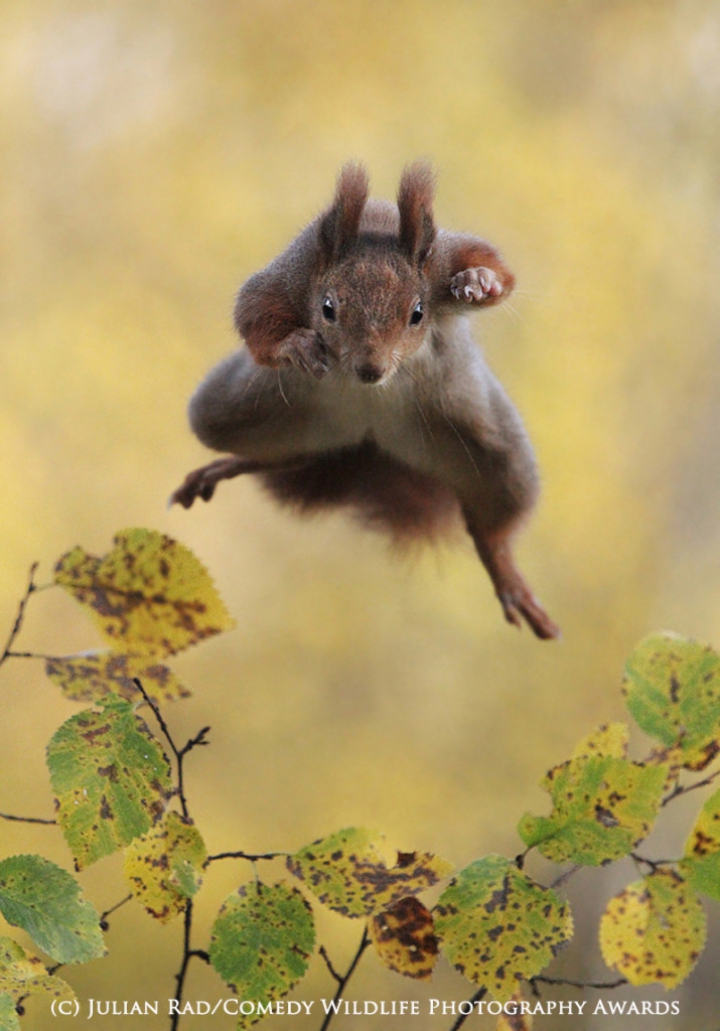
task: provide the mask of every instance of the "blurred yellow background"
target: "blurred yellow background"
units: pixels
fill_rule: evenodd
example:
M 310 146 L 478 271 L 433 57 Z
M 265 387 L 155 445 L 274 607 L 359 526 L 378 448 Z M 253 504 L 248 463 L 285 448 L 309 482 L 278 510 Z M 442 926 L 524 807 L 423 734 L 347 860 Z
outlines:
M 2 121 L 0 435 L 4 471 L 0 531 L 0 627 L 10 628 L 31 560 L 40 560 L 42 582 L 59 556 L 75 543 L 102 555 L 117 529 L 137 525 L 162 530 L 191 547 L 214 575 L 239 628 L 174 662 L 194 694 L 168 714 L 179 740 L 210 723 L 212 745 L 188 759 L 188 801 L 210 849 L 293 850 L 344 825 L 363 824 L 385 831 L 389 848 L 431 849 L 460 866 L 487 852 L 519 852 L 515 827 L 523 811 L 548 808 L 536 781 L 596 723 L 622 717 L 620 675 L 624 657 L 647 631 L 668 627 L 720 646 L 720 562 L 718 414 L 720 11 L 706 0 L 395 1 L 189 0 L 6 0 L 0 15 L 0 117 Z M 521 566 L 564 632 L 563 642 L 544 644 L 505 625 L 485 574 L 466 539 L 403 561 L 341 514 L 302 521 L 279 509 L 249 479 L 223 484 L 210 505 L 166 511 L 165 500 L 189 469 L 210 459 L 185 424 L 186 400 L 207 369 L 236 345 L 230 315 L 238 283 L 273 257 L 331 198 L 337 169 L 350 157 L 367 162 L 376 196 L 392 197 L 405 162 L 429 156 L 439 172 L 437 223 L 479 233 L 499 245 L 520 283 L 511 303 L 475 319 L 489 359 L 523 414 L 542 465 L 544 496 L 519 548 Z M 56 726 L 79 707 L 63 700 L 36 663 L 14 661 L 0 678 L 0 811 L 50 816 L 52 804 L 42 751 Z M 83 998 L 167 999 L 173 992 L 182 929 L 158 927 L 137 908 L 125 907 L 111 922 L 109 959 L 65 972 Z M 563 968 L 576 976 L 607 977 L 594 942 L 598 916 L 611 891 L 636 876 L 630 862 L 607 873 L 587 871 L 570 883 L 582 925 Z M 65 598 L 49 592 L 33 598 L 20 646 L 52 654 L 96 646 L 93 629 Z M 417 985 L 386 972 L 368 955 L 348 996 L 362 998 L 468 998 L 473 988 L 444 966 L 433 985 Z M 716 959 L 706 954 L 682 994 L 682 1017 L 663 1019 L 662 1028 L 700 1028 L 717 1008 Z M 2 853 L 37 851 L 67 866 L 70 859 L 57 831 L 1 822 Z M 223 897 L 252 874 L 246 863 L 214 865 L 197 915 L 198 948 Z M 100 910 L 123 897 L 118 861 L 110 858 L 81 877 Z M 323 914 L 320 935 L 341 969 L 354 951 L 360 928 Z M 658 855 L 679 849 L 698 796 L 658 838 Z M 196 962 L 187 997 L 216 998 L 223 991 L 217 976 Z M 299 997 L 329 996 L 335 988 L 318 960 Z M 32 1000 L 23 1024 L 28 1031 L 55 1026 L 44 1002 Z M 187 1019 L 182 1031 L 234 1026 L 232 1018 Z M 585 1018 L 563 1028 L 609 1028 L 612 1018 Z M 446 1030 L 452 1021 L 423 1017 L 411 1027 Z

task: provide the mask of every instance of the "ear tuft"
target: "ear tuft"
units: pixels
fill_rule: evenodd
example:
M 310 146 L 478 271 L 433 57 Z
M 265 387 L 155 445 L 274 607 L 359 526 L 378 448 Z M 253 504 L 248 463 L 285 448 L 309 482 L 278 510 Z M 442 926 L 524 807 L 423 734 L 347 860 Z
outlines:
M 419 161 L 405 167 L 402 175 L 398 192 L 398 207 L 400 215 L 400 225 L 399 238 L 401 247 L 412 263 L 421 265 L 428 255 L 436 234 L 432 208 L 434 195 L 435 177 L 432 167 L 427 162 Z
M 332 206 L 323 217 L 320 224 L 320 235 L 322 246 L 328 261 L 335 260 L 343 254 L 357 237 L 362 213 L 368 198 L 369 182 L 368 174 L 362 163 L 350 162 L 343 166 L 337 181 L 336 191 Z

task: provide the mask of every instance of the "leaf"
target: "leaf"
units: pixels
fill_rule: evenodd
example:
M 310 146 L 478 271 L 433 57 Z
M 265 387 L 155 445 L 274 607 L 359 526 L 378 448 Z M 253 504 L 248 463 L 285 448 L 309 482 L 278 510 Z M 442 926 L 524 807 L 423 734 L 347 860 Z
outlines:
M 696 963 L 705 942 L 705 918 L 699 898 L 678 872 L 671 870 L 657 870 L 647 877 L 634 882 L 608 904 L 600 923 L 600 944 L 603 957 L 608 966 L 614 966 L 634 985 L 661 983 L 668 989 L 674 988 L 686 978 Z
M 683 756 L 683 766 L 695 770 L 704 769 L 720 751 L 720 656 L 709 647 L 676 635 L 665 633 L 646 637 L 631 655 L 625 667 L 624 691 L 628 708 L 640 727 L 668 749 L 679 743 Z
M 374 916 L 369 923 L 368 931 L 377 953 L 383 964 L 391 970 L 416 979 L 426 980 L 430 978 L 437 959 L 438 945 L 431 912 L 415 897 L 410 896 L 401 900 L 385 911 Z
M 37 855 L 22 855 L 0 860 L 0 910 L 9 924 L 20 927 L 28 933 L 38 946 L 55 960 L 62 963 L 81 963 L 106 954 L 99 924 L 99 916 L 90 902 L 81 897 L 81 887 L 69 873 L 53 863 Z
M 75 715 L 60 727 L 48 744 L 47 759 L 53 788 L 58 800 L 58 819 L 78 869 L 83 869 L 103 856 L 110 854 L 146 832 L 162 813 L 171 788 L 169 763 L 162 750 L 130 703 L 120 699 L 110 699 L 101 712 L 86 710 Z
M 685 857 L 681 864 L 682 872 L 694 889 L 720 902 L 720 789 L 707 799 L 686 842 Z
M 398 853 L 397 865 L 389 869 L 376 847 L 379 835 L 375 832 L 362 828 L 347 828 L 305 847 L 287 859 L 287 869 L 307 884 L 308 888 L 326 905 L 348 917 L 366 916 L 387 909 L 408 895 L 414 895 L 436 883 L 451 872 L 453 866 L 429 853 Z
M 475 984 L 486 987 L 503 1003 L 513 998 L 521 980 L 526 980 L 540 973 L 550 962 L 562 946 L 572 937 L 573 923 L 569 905 L 550 889 L 542 888 L 503 856 L 489 855 L 472 863 L 456 876 L 442 894 L 435 908 L 435 928 L 441 950 L 455 967 Z
M 2 993 L 0 996 L 0 1031 L 20 1031 L 20 1025 L 15 1003 L 8 994 Z
M 192 823 L 175 812 L 168 812 L 147 834 L 134 840 L 126 849 L 123 872 L 132 893 L 151 915 L 164 923 L 169 922 L 185 910 L 188 898 L 192 897 L 200 887 L 203 867 L 207 853 L 202 837 Z
M 595 756 L 571 760 L 551 770 L 541 785 L 552 795 L 554 809 L 550 817 L 536 817 L 526 812 L 517 828 L 527 847 L 537 846 L 545 857 L 557 863 L 568 861 L 594 866 L 626 856 L 638 842 L 647 836 L 657 814 L 666 780 L 666 769 L 658 766 L 646 766 L 611 756 Z
M 40 958 L 8 937 L 0 937 L 0 994 L 0 998 L 9 998 L 13 1003 L 13 1007 L 22 998 L 31 994 L 48 994 L 58 998 L 74 998 L 74 993 L 69 984 L 62 979 L 49 973 Z M 0 1015 L 0 1027 L 2 1027 L 2 1019 Z
M 311 908 L 300 891 L 281 882 L 273 886 L 252 882 L 243 886 L 226 900 L 214 924 L 209 954 L 212 966 L 240 997 L 264 1005 L 287 994 L 304 976 L 314 947 L 315 933 Z M 238 1028 L 247 1027 L 261 1019 L 262 1013 L 240 1016 Z
M 99 702 L 112 693 L 129 701 L 138 702 L 142 697 L 132 679 L 138 678 L 149 696 L 158 703 L 171 702 L 190 695 L 189 691 L 168 667 L 141 655 L 111 651 L 102 651 L 64 657 L 51 657 L 46 660 L 46 675 L 61 688 L 66 697 L 74 701 Z
M 55 582 L 66 589 L 77 601 L 88 608 L 99 630 L 117 650 L 161 656 L 171 655 L 234 625 L 206 569 L 188 548 L 160 533 L 144 529 L 130 529 L 118 533 L 114 539 L 114 548 L 102 558 L 93 557 L 78 546 L 63 556 L 55 566 Z
M 629 737 L 629 727 L 624 723 L 617 722 L 615 723 L 601 725 L 580 741 L 574 750 L 571 759 L 578 759 L 596 756 L 620 758 L 626 758 L 628 753 Z

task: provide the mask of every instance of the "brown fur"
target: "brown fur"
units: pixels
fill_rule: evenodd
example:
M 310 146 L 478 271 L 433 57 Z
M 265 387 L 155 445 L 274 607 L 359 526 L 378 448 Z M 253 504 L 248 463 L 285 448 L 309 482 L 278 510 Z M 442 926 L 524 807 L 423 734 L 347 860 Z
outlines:
M 195 433 L 209 447 L 232 454 L 190 474 L 172 498 L 188 508 L 198 496 L 208 501 L 219 481 L 245 473 L 259 474 L 277 499 L 303 512 L 342 505 L 398 540 L 438 536 L 460 512 L 508 619 L 517 626 L 523 618 L 540 638 L 557 637 L 557 630 L 514 565 L 511 540 L 536 501 L 538 479 L 533 454 L 519 416 L 471 340 L 466 313 L 501 301 L 513 287 L 515 279 L 494 247 L 478 237 L 435 230 L 432 208 L 434 178 L 430 166 L 419 162 L 403 171 L 396 206 L 368 199 L 368 178 L 363 166 L 351 163 L 341 171 L 332 205 L 310 225 L 266 268 L 249 278 L 238 294 L 234 320 L 247 345 L 212 370 L 190 401 L 190 420 Z

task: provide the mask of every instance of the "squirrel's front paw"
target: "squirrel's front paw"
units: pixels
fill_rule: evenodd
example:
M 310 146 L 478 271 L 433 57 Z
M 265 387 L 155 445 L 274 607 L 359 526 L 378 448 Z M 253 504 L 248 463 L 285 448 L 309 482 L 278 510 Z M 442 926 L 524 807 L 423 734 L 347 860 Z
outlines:
M 451 280 L 450 289 L 455 298 L 469 303 L 476 302 L 492 301 L 502 296 L 504 289 L 501 280 L 493 270 L 485 267 L 468 268 L 456 274 Z
M 320 379 L 330 370 L 330 352 L 321 337 L 314 329 L 296 329 L 283 340 L 278 353 L 278 365 L 293 366 Z

